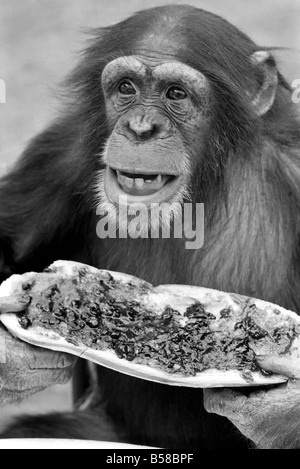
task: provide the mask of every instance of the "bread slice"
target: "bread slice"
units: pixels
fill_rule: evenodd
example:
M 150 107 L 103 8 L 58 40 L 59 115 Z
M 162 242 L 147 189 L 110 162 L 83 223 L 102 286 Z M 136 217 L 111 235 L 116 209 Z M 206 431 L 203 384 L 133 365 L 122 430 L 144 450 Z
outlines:
M 257 364 L 255 358 L 256 353 L 288 355 L 295 360 L 299 359 L 300 318 L 294 313 L 276 305 L 260 300 L 201 287 L 182 285 L 163 285 L 156 287 L 140 279 L 123 273 L 101 270 L 81 263 L 60 260 L 55 262 L 42 273 L 31 272 L 12 276 L 0 285 L 0 297 L 28 294 L 32 299 L 27 314 L 9 313 L 0 315 L 1 321 L 10 332 L 21 340 L 37 346 L 69 353 L 117 371 L 139 378 L 169 385 L 193 387 L 222 387 L 268 385 L 287 381 L 285 376 L 264 373 Z

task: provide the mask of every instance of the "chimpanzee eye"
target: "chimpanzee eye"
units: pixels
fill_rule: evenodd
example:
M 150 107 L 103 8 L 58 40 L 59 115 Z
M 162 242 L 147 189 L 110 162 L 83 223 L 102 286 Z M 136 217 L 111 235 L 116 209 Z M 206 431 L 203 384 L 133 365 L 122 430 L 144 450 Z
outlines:
M 134 87 L 129 80 L 124 80 L 119 84 L 119 88 L 118 89 L 121 94 L 128 95 L 132 95 L 136 94 L 136 91 Z
M 187 98 L 187 94 L 184 89 L 177 85 L 173 85 L 169 87 L 166 93 L 166 95 L 167 99 L 174 100 L 182 100 L 186 98 Z

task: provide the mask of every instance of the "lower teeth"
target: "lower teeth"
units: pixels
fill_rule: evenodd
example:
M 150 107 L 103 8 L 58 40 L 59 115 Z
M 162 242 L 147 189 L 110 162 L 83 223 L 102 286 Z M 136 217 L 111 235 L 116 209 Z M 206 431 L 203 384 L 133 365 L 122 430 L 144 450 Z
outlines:
M 137 191 L 145 191 L 147 194 L 147 191 L 155 192 L 161 189 L 161 188 L 166 182 L 168 176 L 163 176 L 159 174 L 155 176 L 146 178 L 142 177 L 129 177 L 125 175 L 127 174 L 116 170 L 117 177 L 118 183 L 119 181 L 120 186 L 124 188 L 124 190 Z

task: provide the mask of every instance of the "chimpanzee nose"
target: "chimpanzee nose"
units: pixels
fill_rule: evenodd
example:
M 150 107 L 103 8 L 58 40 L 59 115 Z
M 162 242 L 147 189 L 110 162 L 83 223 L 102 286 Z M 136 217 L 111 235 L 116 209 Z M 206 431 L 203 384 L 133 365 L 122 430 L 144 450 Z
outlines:
M 152 138 L 155 134 L 157 130 L 157 126 L 154 122 L 146 120 L 146 119 L 142 117 L 143 118 L 135 118 L 129 121 L 128 124 L 129 129 L 135 134 L 138 139 L 143 141 Z
M 157 110 L 145 112 L 141 111 L 131 112 L 128 116 L 127 114 L 124 124 L 123 131 L 128 139 L 141 142 L 149 140 L 158 137 L 164 128 L 164 124 L 162 116 L 158 114 Z

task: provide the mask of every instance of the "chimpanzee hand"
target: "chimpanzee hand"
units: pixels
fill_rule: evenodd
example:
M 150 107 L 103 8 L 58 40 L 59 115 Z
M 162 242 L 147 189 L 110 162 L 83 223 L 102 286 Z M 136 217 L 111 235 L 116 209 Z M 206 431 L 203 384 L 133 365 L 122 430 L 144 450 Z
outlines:
M 56 352 L 29 345 L 15 338 L 5 330 L 1 324 L 0 329 L 0 404 L 19 402 L 31 395 L 55 384 L 64 384 L 70 379 L 72 371 L 72 367 L 75 362 L 75 357 L 65 354 Z M 0 313 L 9 312 L 18 312 L 26 309 L 28 302 L 12 297 L 0 298 Z
M 261 367 L 267 370 L 287 376 L 291 378 L 287 383 L 271 388 L 266 387 L 262 390 L 250 392 L 246 395 L 234 389 L 209 389 L 204 391 L 204 404 L 207 411 L 211 413 L 216 413 L 227 418 L 248 438 L 254 442 L 258 449 L 285 449 L 300 448 L 300 363 L 292 363 L 289 359 L 281 357 L 266 357 L 259 360 Z

